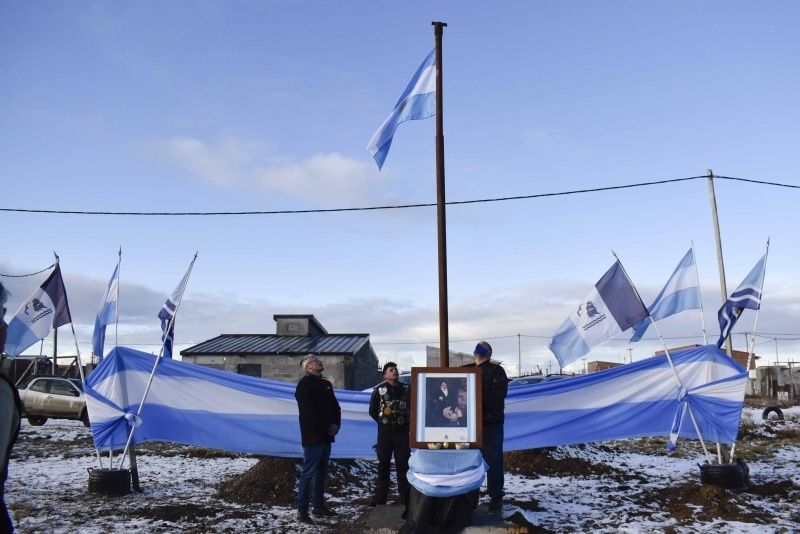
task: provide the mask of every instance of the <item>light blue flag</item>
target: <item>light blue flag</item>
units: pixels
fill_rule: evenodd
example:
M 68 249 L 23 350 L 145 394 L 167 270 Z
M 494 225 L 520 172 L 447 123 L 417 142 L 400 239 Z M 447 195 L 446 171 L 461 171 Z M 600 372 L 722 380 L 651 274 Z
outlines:
M 380 170 L 387 156 L 395 131 L 399 124 L 408 120 L 426 119 L 436 114 L 436 104 L 435 100 L 436 88 L 436 79 L 435 48 L 423 62 L 418 69 L 395 105 L 393 111 L 376 132 L 368 144 L 367 149 L 373 156 Z
M 117 321 L 117 307 L 119 291 L 119 263 L 115 269 L 102 300 L 96 318 L 93 336 L 92 346 L 93 354 L 97 356 L 98 360 L 102 360 L 104 352 L 104 344 L 106 329 L 106 325 L 113 324 Z
M 761 294 L 764 280 L 766 263 L 766 253 L 718 311 L 718 317 L 721 333 L 716 346 L 722 346 L 744 309 L 760 309 Z
M 8 324 L 5 351 L 10 357 L 16 357 L 29 347 L 38 341 L 47 337 L 52 329 L 71 323 L 67 296 L 60 269 L 57 263 L 55 269 L 40 287 L 22 305 Z
M 666 284 L 648 309 L 652 319 L 656 321 L 689 309 L 700 309 L 700 293 L 695 268 L 695 259 L 691 247 L 677 267 Z M 636 342 L 640 340 L 651 323 L 650 319 L 646 319 L 633 327 L 634 333 L 629 342 Z
M 581 303 L 554 335 L 549 347 L 558 360 L 562 368 L 577 360 L 594 348 L 601 345 L 647 317 L 647 311 L 624 272 L 618 260 L 598 282 L 593 290 Z

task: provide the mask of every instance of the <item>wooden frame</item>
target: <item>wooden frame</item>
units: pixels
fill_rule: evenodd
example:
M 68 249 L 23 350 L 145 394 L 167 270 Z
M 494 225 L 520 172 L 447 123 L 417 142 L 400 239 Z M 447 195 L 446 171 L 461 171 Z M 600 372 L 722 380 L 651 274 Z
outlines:
M 411 413 L 410 446 L 417 448 L 428 448 L 430 444 L 439 444 L 443 447 L 454 449 L 457 443 L 468 443 L 470 448 L 480 448 L 482 444 L 482 394 L 480 369 L 476 367 L 412 367 L 411 386 L 412 408 Z M 442 385 L 446 385 L 447 395 L 443 392 Z

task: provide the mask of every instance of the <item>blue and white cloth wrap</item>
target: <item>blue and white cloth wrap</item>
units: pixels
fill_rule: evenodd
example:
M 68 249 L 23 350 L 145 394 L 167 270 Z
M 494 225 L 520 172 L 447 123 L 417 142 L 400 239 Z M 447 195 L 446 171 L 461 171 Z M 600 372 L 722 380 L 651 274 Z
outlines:
M 488 468 L 479 450 L 427 450 L 419 449 L 411 456 L 407 476 L 408 482 L 425 495 L 431 497 L 451 497 L 467 493 L 480 488 L 485 478 L 485 473 Z

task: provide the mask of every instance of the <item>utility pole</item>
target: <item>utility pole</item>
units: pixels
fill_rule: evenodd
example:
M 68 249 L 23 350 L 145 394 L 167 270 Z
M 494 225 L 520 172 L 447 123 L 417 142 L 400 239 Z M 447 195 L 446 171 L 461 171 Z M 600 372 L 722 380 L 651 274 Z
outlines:
M 712 218 L 714 229 L 717 252 L 721 294 L 723 306 L 727 299 L 727 291 L 725 274 L 723 257 L 716 201 L 713 180 L 713 173 L 711 169 L 707 169 L 707 173 L 712 213 Z M 730 336 L 726 339 L 726 347 L 728 355 L 731 357 L 733 356 L 731 339 Z
M 522 334 L 518 333 L 518 376 L 522 376 L 521 359 L 521 335 Z
M 632 354 L 633 348 L 629 348 L 627 349 L 629 352 L 629 360 L 631 364 L 633 362 L 632 358 Z

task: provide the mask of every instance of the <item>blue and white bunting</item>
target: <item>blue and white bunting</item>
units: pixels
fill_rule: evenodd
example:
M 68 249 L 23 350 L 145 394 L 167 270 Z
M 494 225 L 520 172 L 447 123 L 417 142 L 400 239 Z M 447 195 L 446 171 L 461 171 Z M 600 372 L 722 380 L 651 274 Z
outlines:
M 373 156 L 380 170 L 383 165 L 392 142 L 395 131 L 399 124 L 408 120 L 418 120 L 428 118 L 436 114 L 436 104 L 435 100 L 436 88 L 436 77 L 435 48 L 426 58 L 420 66 L 410 81 L 394 107 L 393 111 L 376 132 L 368 144 L 367 149 Z
M 60 266 L 56 264 L 55 269 L 39 288 L 24 302 L 8 325 L 5 353 L 14 358 L 38 341 L 48 336 L 52 329 L 71 323 L 67 296 L 60 270 Z
M 103 356 L 106 326 L 115 323 L 117 319 L 119 287 L 119 263 L 115 268 L 104 295 L 96 317 L 92 345 L 93 354 L 97 356 L 98 360 L 102 360 Z
M 675 369 L 684 387 L 680 392 L 668 361 L 663 357 L 653 357 L 600 372 L 542 384 L 510 388 L 506 400 L 504 449 L 508 451 L 640 437 L 670 437 L 676 417 L 689 401 L 701 435 L 708 441 L 731 444 L 737 439 L 748 372 L 714 345 L 671 352 Z M 174 360 L 159 362 L 131 444 L 162 441 L 254 454 L 298 458 L 303 456 L 294 383 L 255 378 Z M 120 346 L 111 350 L 86 381 L 85 389 L 95 444 L 100 452 L 124 448 L 157 356 Z M 368 414 L 371 392 L 335 390 L 342 409 L 342 425 L 332 449 L 332 458 L 374 458 L 375 423 Z M 674 435 L 697 440 L 695 425 L 676 425 Z
M 590 293 L 555 333 L 549 347 L 558 360 L 562 368 L 577 360 L 594 348 L 601 345 L 647 317 L 647 311 L 624 272 L 618 260 L 598 282 Z
M 718 317 L 721 333 L 717 345 L 721 347 L 730 333 L 744 309 L 759 309 L 761 302 L 767 255 L 766 253 L 718 311 Z
M 654 322 L 689 309 L 700 309 L 701 301 L 699 287 L 696 274 L 694 252 L 690 248 L 654 301 L 647 309 Z M 650 318 L 646 319 L 633 326 L 634 334 L 629 342 L 636 342 L 640 340 L 651 323 Z

